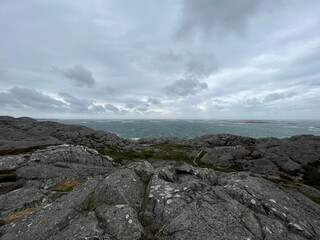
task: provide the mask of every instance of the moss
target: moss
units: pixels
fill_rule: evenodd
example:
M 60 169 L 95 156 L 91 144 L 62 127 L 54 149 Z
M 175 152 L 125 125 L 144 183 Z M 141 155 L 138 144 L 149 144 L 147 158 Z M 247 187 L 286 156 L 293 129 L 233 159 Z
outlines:
M 303 180 L 304 184 L 311 186 L 320 190 L 320 161 L 319 161 L 303 166 L 303 170 L 305 171 L 303 176 Z
M 80 182 L 74 179 L 65 179 L 49 188 L 49 190 L 53 191 L 62 192 L 69 192 L 73 190 L 74 188 L 80 184 Z
M 280 176 L 270 176 L 266 177 L 263 177 L 266 179 L 278 185 L 283 185 L 281 186 L 285 185 L 286 186 L 289 182 L 288 180 L 284 179 Z
M 307 197 L 311 200 L 320 205 L 320 198 L 316 196 L 315 196 L 303 191 L 300 191 L 300 193 L 301 193 Z
M 243 168 L 234 168 L 236 169 L 229 168 L 225 168 L 201 162 L 200 160 L 206 153 L 204 150 L 200 155 L 195 158 L 188 156 L 185 152 L 165 144 L 160 145 L 154 145 L 155 150 L 135 151 L 109 151 L 107 154 L 114 159 L 115 162 L 120 162 L 123 160 L 132 160 L 130 161 L 142 160 L 140 159 L 151 161 L 149 162 L 160 160 L 173 160 L 179 162 L 185 162 L 191 165 L 198 167 L 209 168 L 222 172 L 234 172 L 243 171 Z

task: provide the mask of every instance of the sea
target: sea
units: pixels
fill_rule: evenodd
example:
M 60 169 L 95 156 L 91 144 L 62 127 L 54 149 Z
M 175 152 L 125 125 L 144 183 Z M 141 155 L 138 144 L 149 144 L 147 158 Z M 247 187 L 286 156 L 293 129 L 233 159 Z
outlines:
M 269 137 L 284 138 L 304 134 L 320 136 L 320 120 L 312 120 L 308 121 L 304 120 L 289 121 L 279 120 L 223 120 L 154 120 L 156 119 L 148 120 L 112 120 L 108 119 L 104 120 L 80 119 L 58 119 L 60 120 L 53 120 L 63 124 L 82 125 L 93 129 L 111 132 L 123 138 L 137 139 L 155 137 L 169 137 L 190 138 L 210 134 L 231 134 L 251 137 L 256 138 Z

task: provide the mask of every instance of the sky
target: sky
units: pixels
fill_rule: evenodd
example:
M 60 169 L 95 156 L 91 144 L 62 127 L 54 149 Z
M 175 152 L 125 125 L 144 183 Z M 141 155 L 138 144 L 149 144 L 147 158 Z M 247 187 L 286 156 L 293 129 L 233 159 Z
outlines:
M 320 119 L 320 0 L 189 0 L 56 0 L 0 0 L 0 115 L 25 116 L 38 118 L 145 119 Z

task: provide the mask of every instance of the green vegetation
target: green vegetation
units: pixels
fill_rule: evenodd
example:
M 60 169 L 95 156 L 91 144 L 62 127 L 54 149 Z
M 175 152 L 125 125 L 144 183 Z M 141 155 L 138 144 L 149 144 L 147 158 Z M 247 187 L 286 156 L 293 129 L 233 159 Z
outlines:
M 300 192 L 311 200 L 320 205 L 320 198 L 316 196 L 315 196 L 303 191 L 300 191 Z
M 160 160 L 171 160 L 181 162 L 185 162 L 193 166 L 209 168 L 222 172 L 232 172 L 243 171 L 242 167 L 238 166 L 234 169 L 228 168 L 224 168 L 201 162 L 200 160 L 206 153 L 205 151 L 201 151 L 196 157 L 192 157 L 191 152 L 195 150 L 188 146 L 178 146 L 172 147 L 168 145 L 164 144 L 160 144 L 158 145 L 154 145 L 152 149 L 140 151 L 133 151 L 131 150 L 127 151 L 115 150 L 107 152 L 106 154 L 113 158 L 115 162 L 121 162 L 122 160 L 137 161 L 142 159 L 150 162 Z M 186 154 L 189 152 L 191 154 Z
M 305 172 L 303 176 L 304 185 L 305 184 L 311 186 L 319 190 L 320 190 L 320 161 L 319 161 L 312 163 L 303 167 L 303 168 Z

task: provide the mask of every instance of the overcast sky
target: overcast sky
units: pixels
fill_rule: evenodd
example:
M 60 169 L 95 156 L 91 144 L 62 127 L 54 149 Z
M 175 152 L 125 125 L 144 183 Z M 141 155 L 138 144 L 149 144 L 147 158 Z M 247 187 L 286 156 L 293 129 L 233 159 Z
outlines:
M 320 119 L 320 0 L 314 0 L 118 0 L 0 0 L 0 115 L 25 116 L 44 118 L 148 118 L 274 119 Z

